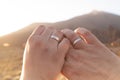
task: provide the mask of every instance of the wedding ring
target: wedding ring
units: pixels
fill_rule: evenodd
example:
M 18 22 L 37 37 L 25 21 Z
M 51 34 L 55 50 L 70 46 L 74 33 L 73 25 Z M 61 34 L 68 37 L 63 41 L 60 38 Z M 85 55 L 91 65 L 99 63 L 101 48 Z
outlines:
M 82 40 L 81 38 L 77 38 L 73 43 L 73 45 L 74 45 L 78 42 Z
M 60 41 L 59 37 L 53 35 L 52 34 L 51 39 L 53 39 L 59 42 Z

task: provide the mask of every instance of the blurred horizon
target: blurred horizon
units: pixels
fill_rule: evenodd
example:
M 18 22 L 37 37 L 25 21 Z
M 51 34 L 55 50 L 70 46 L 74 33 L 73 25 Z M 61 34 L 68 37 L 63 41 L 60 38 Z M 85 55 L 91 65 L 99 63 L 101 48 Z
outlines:
M 86 14 L 91 12 L 95 10 L 100 11 L 104 11 L 110 13 L 117 14 L 115 15 L 120 15 L 120 9 L 119 5 L 120 1 L 118 0 L 111 1 L 107 0 L 98 0 L 100 1 L 92 0 L 93 1 L 85 0 L 51 0 L 1 0 L 0 3 L 0 8 L 1 12 L 0 19 L 1 23 L 0 24 L 0 36 L 3 36 L 7 34 L 18 30 L 25 27 L 26 26 L 32 23 L 37 22 L 55 22 L 67 20 L 74 17 Z

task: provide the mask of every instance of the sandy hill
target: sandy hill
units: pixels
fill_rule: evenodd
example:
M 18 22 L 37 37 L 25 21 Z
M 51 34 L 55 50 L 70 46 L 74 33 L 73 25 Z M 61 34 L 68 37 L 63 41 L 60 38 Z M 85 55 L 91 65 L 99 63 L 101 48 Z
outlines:
M 67 28 L 74 29 L 78 27 L 84 27 L 92 31 L 102 42 L 106 43 L 110 43 L 120 38 L 120 16 L 118 15 L 113 14 L 105 12 L 99 11 L 95 11 L 91 12 L 91 13 L 80 16 L 78 16 L 74 18 L 64 21 L 52 23 L 35 23 L 28 26 L 22 29 L 8 35 L 1 37 L 0 38 L 0 45 L 2 45 L 4 43 L 10 43 L 12 45 L 18 46 L 23 45 L 26 41 L 28 37 L 34 29 L 36 27 L 40 25 L 40 24 L 49 25 L 53 25 L 51 26 L 58 28 L 56 29 L 60 29 Z

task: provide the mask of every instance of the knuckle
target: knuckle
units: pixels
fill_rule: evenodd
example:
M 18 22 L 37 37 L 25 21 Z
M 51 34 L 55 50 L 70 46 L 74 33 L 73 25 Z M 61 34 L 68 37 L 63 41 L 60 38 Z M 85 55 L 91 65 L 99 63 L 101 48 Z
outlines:
M 85 37 L 86 36 L 90 36 L 92 33 L 89 31 L 85 31 L 87 32 L 84 32 Z
M 28 43 L 32 46 L 39 46 L 44 44 L 44 42 L 37 37 L 35 36 L 33 36 L 28 39 Z
M 72 39 L 76 37 L 76 34 L 72 33 L 71 32 L 70 37 Z
M 70 36 L 71 41 L 73 42 L 80 37 L 76 34 L 74 33 L 73 32 Z

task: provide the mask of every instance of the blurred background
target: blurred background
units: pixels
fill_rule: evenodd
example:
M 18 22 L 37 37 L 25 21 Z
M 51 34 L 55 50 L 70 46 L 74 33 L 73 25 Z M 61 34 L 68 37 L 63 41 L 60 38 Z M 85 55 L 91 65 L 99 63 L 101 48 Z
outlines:
M 120 56 L 120 10 L 119 3 L 120 5 L 120 0 L 70 0 L 0 0 L 0 80 L 19 80 L 20 72 L 21 74 L 22 58 L 24 49 L 26 41 L 29 36 L 34 29 L 40 25 L 52 26 L 57 28 L 58 29 L 69 28 L 73 30 L 78 27 L 84 27 L 90 30 L 94 34 L 110 49 L 117 55 Z M 62 79 L 63 80 L 65 79 L 61 77 Z

